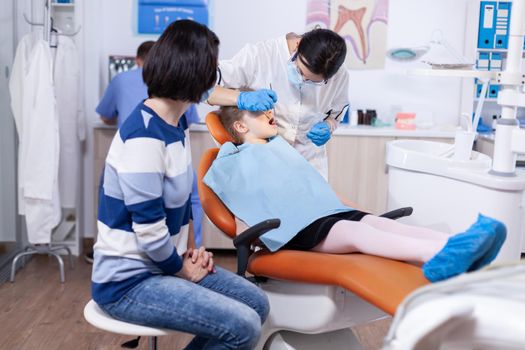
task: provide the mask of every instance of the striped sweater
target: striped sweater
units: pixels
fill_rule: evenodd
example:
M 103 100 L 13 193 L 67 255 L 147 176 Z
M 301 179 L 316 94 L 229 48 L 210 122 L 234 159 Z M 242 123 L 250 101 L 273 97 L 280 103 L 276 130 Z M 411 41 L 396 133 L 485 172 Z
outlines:
M 92 276 L 92 294 L 95 301 L 100 304 L 110 303 L 118 300 L 130 289 L 144 279 L 156 274 L 174 274 L 182 268 L 182 254 L 187 250 L 189 222 L 191 218 L 191 207 L 190 196 L 193 178 L 188 126 L 185 115 L 182 116 L 177 127 L 168 124 L 146 105 L 140 103 L 120 128 L 112 142 L 107 158 L 99 190 L 98 235 L 94 250 L 94 262 Z

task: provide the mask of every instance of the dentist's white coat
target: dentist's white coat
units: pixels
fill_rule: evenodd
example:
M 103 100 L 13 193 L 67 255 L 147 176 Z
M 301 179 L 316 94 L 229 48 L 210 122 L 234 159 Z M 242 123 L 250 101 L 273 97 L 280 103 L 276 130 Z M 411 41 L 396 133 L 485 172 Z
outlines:
M 325 85 L 319 86 L 304 84 L 299 89 L 289 83 L 287 75 L 287 65 L 291 55 L 287 46 L 286 35 L 278 38 L 244 46 L 233 58 L 221 61 L 219 66 L 221 70 L 223 85 L 229 88 L 269 89 L 270 87 L 277 92 L 278 100 L 275 106 L 275 111 L 279 134 L 307 159 L 321 174 L 324 178 L 328 180 L 328 170 L 325 146 L 317 147 L 306 135 L 313 125 L 324 120 L 327 116 L 333 119 L 338 123 L 343 117 L 349 102 L 349 74 L 343 66 Z
M 19 139 L 18 177 L 19 213 L 25 215 L 29 242 L 33 244 L 49 243 L 51 239 L 51 230 L 59 223 L 61 214 L 58 187 L 59 137 L 59 128 L 53 84 L 52 57 L 49 44 L 43 40 L 41 31 L 36 31 L 25 36 L 19 44 L 16 53 L 9 85 L 11 97 L 11 104 Z
M 60 146 L 59 171 L 58 176 L 61 208 L 76 208 L 80 185 L 80 162 L 81 158 L 80 145 L 80 141 L 85 140 L 85 125 L 82 112 L 80 75 L 78 51 L 72 39 L 66 36 L 58 36 L 58 45 L 55 51 L 54 70 L 54 83 L 59 122 Z

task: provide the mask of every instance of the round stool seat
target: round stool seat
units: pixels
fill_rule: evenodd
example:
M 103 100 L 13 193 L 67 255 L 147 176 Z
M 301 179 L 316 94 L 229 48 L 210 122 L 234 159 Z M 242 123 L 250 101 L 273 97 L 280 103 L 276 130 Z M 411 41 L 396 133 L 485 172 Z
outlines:
M 84 309 L 84 318 L 92 325 L 100 329 L 110 332 L 127 335 L 140 336 L 149 336 L 154 337 L 167 335 L 177 332 L 172 330 L 138 325 L 117 320 L 108 315 L 91 299 L 86 305 Z

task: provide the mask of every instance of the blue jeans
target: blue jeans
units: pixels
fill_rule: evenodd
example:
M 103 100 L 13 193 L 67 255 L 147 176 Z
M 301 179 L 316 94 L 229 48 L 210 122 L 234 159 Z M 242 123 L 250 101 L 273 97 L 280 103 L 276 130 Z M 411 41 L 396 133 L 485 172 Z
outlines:
M 117 302 L 100 305 L 103 310 L 114 318 L 124 321 L 154 327 L 172 329 L 197 335 L 185 349 L 254 349 L 260 336 L 261 326 L 269 312 L 269 305 L 267 297 L 262 290 L 247 280 L 221 268 L 216 266 L 217 273 L 208 275 L 197 284 L 174 276 L 162 275 L 155 275 L 143 281 L 134 287 Z

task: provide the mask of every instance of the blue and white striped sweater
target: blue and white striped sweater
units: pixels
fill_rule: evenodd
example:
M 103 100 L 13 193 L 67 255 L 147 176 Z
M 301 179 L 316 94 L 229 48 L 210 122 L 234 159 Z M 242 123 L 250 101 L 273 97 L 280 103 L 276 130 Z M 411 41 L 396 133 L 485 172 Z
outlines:
M 191 218 L 191 207 L 190 196 L 193 178 L 188 130 L 188 126 L 185 116 L 181 117 L 178 128 L 168 124 L 146 106 L 140 103 L 121 127 L 113 140 L 107 157 L 99 192 L 98 235 L 95 247 L 92 286 L 93 299 L 101 304 L 117 301 L 127 291 L 143 279 L 155 274 L 175 274 L 182 266 L 181 256 L 187 248 L 189 222 Z

